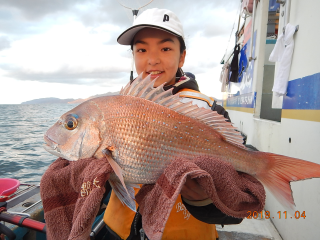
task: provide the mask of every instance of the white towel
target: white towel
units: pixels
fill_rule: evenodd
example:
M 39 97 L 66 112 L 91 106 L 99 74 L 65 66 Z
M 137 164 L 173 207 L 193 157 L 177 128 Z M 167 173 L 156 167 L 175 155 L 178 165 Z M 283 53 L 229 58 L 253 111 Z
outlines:
M 278 38 L 274 48 L 271 54 L 270 53 L 269 61 L 275 62 L 279 62 L 278 69 L 275 76 L 274 85 L 272 91 L 279 95 L 286 95 L 289 78 L 291 64 L 294 47 L 294 43 L 293 36 L 295 32 L 295 27 L 288 22 L 285 29 L 285 34 L 281 33 Z

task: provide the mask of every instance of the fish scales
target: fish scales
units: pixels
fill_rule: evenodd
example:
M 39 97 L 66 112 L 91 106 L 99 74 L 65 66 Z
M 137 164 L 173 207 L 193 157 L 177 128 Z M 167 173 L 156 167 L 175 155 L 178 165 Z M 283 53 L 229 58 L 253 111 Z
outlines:
M 180 157 L 192 160 L 197 156 L 204 155 L 213 156 L 222 155 L 224 143 L 221 135 L 216 133 L 208 126 L 196 120 L 182 115 L 155 103 L 142 99 L 129 96 L 115 96 L 107 101 L 97 102 L 103 114 L 107 111 L 108 115 L 103 117 L 108 127 L 105 136 L 112 136 L 112 140 L 118 154 L 116 161 L 123 171 L 123 175 L 126 182 L 134 183 L 154 183 L 161 174 L 166 166 L 176 157 Z M 149 155 L 144 154 L 147 151 Z M 143 181 L 147 179 L 147 182 Z

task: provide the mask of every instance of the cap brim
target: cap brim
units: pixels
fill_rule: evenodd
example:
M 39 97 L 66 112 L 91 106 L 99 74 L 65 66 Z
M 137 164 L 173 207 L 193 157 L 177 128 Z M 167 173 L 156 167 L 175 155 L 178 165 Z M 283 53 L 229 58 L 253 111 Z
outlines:
M 117 42 L 122 45 L 131 45 L 131 43 L 134 37 L 137 33 L 139 31 L 144 28 L 153 28 L 162 30 L 172 34 L 178 37 L 182 37 L 180 35 L 174 32 L 162 27 L 154 25 L 142 24 L 144 25 L 139 25 L 133 26 L 129 28 L 125 31 L 117 38 Z

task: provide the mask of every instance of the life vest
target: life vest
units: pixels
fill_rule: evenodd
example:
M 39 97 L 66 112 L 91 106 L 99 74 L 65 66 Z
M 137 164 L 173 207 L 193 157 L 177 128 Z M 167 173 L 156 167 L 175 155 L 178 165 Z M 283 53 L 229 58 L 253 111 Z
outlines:
M 181 240 L 192 239 L 215 240 L 219 237 L 214 224 L 208 224 L 200 221 L 193 217 L 186 208 L 182 202 L 181 195 L 179 195 L 172 209 L 165 227 L 162 239 L 167 240 L 172 239 Z M 104 215 L 104 221 L 108 227 L 114 232 L 122 239 L 126 239 L 130 236 L 131 226 L 135 216 L 135 212 L 131 210 L 125 205 L 122 204 L 114 192 L 112 191 L 110 199 Z M 135 189 L 135 195 L 140 189 Z

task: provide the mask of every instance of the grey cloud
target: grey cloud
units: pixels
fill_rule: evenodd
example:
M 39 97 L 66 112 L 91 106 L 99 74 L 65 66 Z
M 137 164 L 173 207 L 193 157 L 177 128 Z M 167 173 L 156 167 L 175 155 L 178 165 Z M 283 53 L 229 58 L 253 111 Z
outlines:
M 69 9 L 78 4 L 89 2 L 88 0 L 57 0 L 53 1 L 49 0 L 15 0 L 11 1 L 5 0 L 0 0 L 0 7 L 10 7 L 19 10 L 22 14 L 22 15 L 28 19 L 36 19 L 44 16 L 50 13 L 52 13 L 60 11 L 65 11 Z
M 130 17 L 130 11 L 124 9 L 115 1 L 104 1 L 100 2 L 96 2 L 90 5 L 90 7 L 83 9 L 76 9 L 75 12 L 76 12 L 75 16 L 86 26 L 92 27 L 103 24 L 114 24 L 123 27 L 129 26 L 133 23 Z
M 7 49 L 11 47 L 10 44 L 10 42 L 7 37 L 0 37 L 0 51 L 5 50 L 3 49 Z
M 62 21 L 62 19 L 53 18 L 49 18 L 35 21 L 27 20 L 22 17 L 20 13 L 17 9 L 6 7 L 0 8 L 0 32 L 7 35 L 11 35 L 13 38 L 18 39 L 23 38 L 27 35 L 31 35 L 43 33 L 49 29 L 60 21 Z
M 43 82 L 56 83 L 61 83 L 76 84 L 85 85 L 89 84 L 94 85 L 104 85 L 104 87 L 107 83 L 114 82 L 125 84 L 129 78 L 129 70 L 124 68 L 100 69 L 95 69 L 87 71 L 76 71 L 71 69 L 67 67 L 64 67 L 54 72 L 40 72 L 22 69 L 22 68 L 5 65 L 1 65 L 0 67 L 7 72 L 6 76 L 14 78 L 20 80 L 27 80 Z
M 6 0 L 0 0 L 0 31 L 7 33 L 16 33 L 33 34 L 45 31 L 52 25 L 58 22 L 62 22 L 67 18 L 74 18 L 79 20 L 87 27 L 94 27 L 106 24 L 112 24 L 119 27 L 119 31 L 115 33 L 110 40 L 112 42 L 114 37 L 117 37 L 123 30 L 132 25 L 133 18 L 131 10 L 125 8 L 120 5 L 117 0 L 108 0 L 104 1 L 92 0 L 17 0 L 10 1 Z M 205 29 L 210 27 L 210 18 L 204 14 L 208 9 L 223 8 L 233 10 L 239 6 L 239 0 L 232 0 L 228 1 L 218 0 L 186 0 L 182 1 L 160 0 L 154 0 L 151 4 L 140 10 L 140 13 L 147 9 L 156 7 L 161 8 L 166 8 L 176 13 L 182 21 L 186 33 L 191 35 L 199 31 L 201 32 Z M 123 4 L 131 8 L 137 8 L 149 2 L 149 0 L 118 0 Z M 204 35 L 212 36 L 215 32 L 206 29 Z
M 229 34 L 230 34 L 230 29 L 223 26 L 220 25 L 222 24 L 214 23 L 210 23 L 206 25 L 206 26 L 201 33 L 203 36 L 208 37 L 226 36 Z

